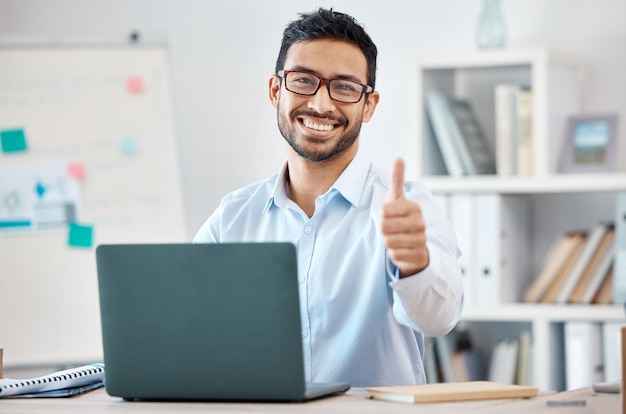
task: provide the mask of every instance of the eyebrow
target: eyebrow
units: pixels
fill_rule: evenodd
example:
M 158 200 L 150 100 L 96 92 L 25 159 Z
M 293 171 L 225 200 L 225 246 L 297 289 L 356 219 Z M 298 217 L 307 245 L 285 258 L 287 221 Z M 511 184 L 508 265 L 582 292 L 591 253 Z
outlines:
M 336 79 L 347 80 L 355 82 L 361 84 L 365 84 L 360 79 L 355 76 L 347 74 L 339 74 L 328 78 L 331 79 Z M 309 73 L 317 76 L 321 78 L 325 78 L 316 71 L 311 69 L 304 66 L 295 65 L 292 69 L 288 70 L 295 71 Z

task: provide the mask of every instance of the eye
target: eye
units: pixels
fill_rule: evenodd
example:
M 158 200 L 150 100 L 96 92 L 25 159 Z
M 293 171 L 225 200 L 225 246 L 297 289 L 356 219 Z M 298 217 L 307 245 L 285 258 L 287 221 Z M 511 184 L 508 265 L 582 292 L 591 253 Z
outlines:
M 360 85 L 355 83 L 356 82 L 337 80 L 333 80 L 333 89 L 343 92 L 355 92 L 359 93 L 361 88 L 361 86 Z
M 314 85 L 317 83 L 316 82 L 315 78 L 305 74 L 293 74 L 291 81 L 291 82 L 300 84 L 305 85 Z

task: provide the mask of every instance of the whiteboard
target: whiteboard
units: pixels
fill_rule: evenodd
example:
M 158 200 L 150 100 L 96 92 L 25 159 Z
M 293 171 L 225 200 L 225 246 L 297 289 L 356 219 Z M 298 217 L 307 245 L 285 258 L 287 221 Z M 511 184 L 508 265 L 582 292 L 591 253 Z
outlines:
M 180 242 L 185 240 L 183 209 L 166 48 L 161 45 L 126 45 L 120 46 L 9 47 L 0 49 L 0 133 L 19 130 L 24 137 L 23 147 L 13 147 L 4 140 L 0 159 L 0 216 L 11 218 L 10 206 L 16 207 L 15 191 L 8 195 L 12 187 L 20 186 L 23 192 L 30 185 L 18 184 L 17 171 L 61 171 L 57 181 L 76 188 L 72 217 L 59 225 L 0 230 L 0 348 L 4 348 L 4 361 L 7 366 L 102 360 L 102 352 L 95 254 L 95 246 L 104 243 Z M 91 230 L 91 244 L 76 244 L 71 241 L 70 222 Z M 54 189 L 54 184 L 43 184 L 42 188 Z M 21 174 L 21 181 L 28 180 L 28 175 Z

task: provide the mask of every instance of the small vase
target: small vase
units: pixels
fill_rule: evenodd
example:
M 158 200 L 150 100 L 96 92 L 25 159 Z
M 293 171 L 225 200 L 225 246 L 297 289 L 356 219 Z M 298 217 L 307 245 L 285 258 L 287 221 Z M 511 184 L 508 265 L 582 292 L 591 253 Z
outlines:
M 483 0 L 483 9 L 478 24 L 476 36 L 476 40 L 478 48 L 483 49 L 501 48 L 505 46 L 505 24 L 502 13 L 500 0 Z

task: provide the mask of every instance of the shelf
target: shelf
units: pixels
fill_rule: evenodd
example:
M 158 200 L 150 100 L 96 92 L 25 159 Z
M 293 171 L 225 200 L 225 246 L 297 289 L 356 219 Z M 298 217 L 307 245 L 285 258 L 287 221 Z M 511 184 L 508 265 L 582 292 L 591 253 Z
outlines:
M 538 178 L 557 173 L 562 157 L 566 132 L 567 117 L 580 111 L 580 93 L 584 76 L 584 65 L 578 58 L 546 48 L 486 51 L 449 56 L 437 56 L 417 59 L 418 73 L 416 77 L 415 111 L 416 115 L 413 127 L 415 132 L 414 149 L 416 156 L 407 166 L 410 174 L 416 173 L 416 177 L 436 175 L 446 172 L 445 164 L 428 122 L 423 98 L 433 91 L 456 98 L 465 100 L 471 104 L 477 122 L 491 148 L 496 148 L 496 106 L 495 91 L 499 84 L 510 84 L 532 88 L 532 169 Z
M 551 322 L 561 322 L 577 320 L 583 320 L 603 322 L 604 321 L 623 321 L 626 325 L 626 319 L 624 307 L 617 305 L 582 305 L 530 304 L 519 303 L 521 304 L 505 304 L 494 307 L 476 307 L 466 308 L 463 313 L 461 319 L 464 321 L 490 321 L 494 322 L 499 321 L 509 322 L 514 321 L 520 322 L 540 320 Z
M 582 174 L 550 175 L 543 177 L 527 177 L 513 176 L 509 177 L 499 176 L 472 176 L 457 178 L 452 178 L 448 176 L 431 176 L 423 177 L 419 180 L 433 192 L 437 193 L 448 192 L 493 192 L 505 194 L 569 193 L 598 192 L 613 192 L 626 191 L 626 173 L 607 174 Z
M 458 54 L 450 56 L 430 56 L 419 60 L 421 67 L 426 70 L 431 69 L 442 69 L 449 68 L 455 70 L 465 68 L 493 66 L 506 66 L 527 65 L 531 62 L 539 62 L 548 60 L 562 64 L 571 65 L 580 65 L 582 61 L 578 58 L 561 52 L 542 47 L 540 48 L 493 50 L 480 51 L 463 54 Z

